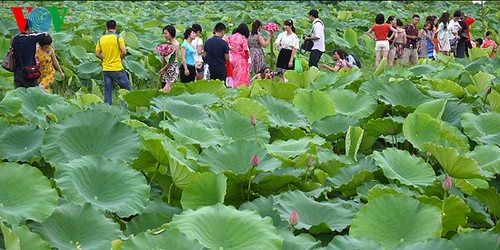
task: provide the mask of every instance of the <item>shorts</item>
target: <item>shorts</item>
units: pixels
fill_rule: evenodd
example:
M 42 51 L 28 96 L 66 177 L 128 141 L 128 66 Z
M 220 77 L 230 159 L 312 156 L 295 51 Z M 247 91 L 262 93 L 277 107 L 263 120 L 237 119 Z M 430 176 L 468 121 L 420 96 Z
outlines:
M 375 51 L 388 51 L 390 48 L 389 42 L 388 40 L 384 40 L 382 41 L 376 41 Z

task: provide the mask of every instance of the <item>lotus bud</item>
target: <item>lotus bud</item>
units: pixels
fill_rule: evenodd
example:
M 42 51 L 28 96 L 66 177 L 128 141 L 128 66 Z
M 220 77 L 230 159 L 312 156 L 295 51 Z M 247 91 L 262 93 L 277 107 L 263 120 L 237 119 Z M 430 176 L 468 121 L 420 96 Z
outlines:
M 445 180 L 443 181 L 442 186 L 445 191 L 446 192 L 447 192 L 451 189 L 452 185 L 452 180 L 450 176 L 446 176 Z
M 490 94 L 492 90 L 491 91 L 491 87 L 488 87 L 488 88 L 486 92 L 487 95 Z
M 251 122 L 252 126 L 255 126 L 256 124 L 256 117 L 253 115 L 251 115 L 250 120 L 250 124 Z
M 391 135 L 393 135 L 393 128 L 391 127 L 388 128 L 388 133 Z
M 292 214 L 290 216 L 289 220 L 289 224 L 292 226 L 294 226 L 298 224 L 298 214 L 296 210 L 294 210 Z
M 253 168 L 254 166 L 254 168 L 258 166 L 259 162 L 259 158 L 257 154 L 255 154 L 251 159 L 250 163 Z
M 313 159 L 310 155 L 307 160 L 307 165 L 308 167 L 312 167 L 314 163 Z

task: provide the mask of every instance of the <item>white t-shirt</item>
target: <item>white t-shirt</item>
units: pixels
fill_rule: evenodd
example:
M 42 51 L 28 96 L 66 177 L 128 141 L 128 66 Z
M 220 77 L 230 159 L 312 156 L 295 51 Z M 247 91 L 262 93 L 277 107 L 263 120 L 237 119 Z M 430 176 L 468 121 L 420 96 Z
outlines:
M 287 33 L 286 31 L 279 34 L 276 41 L 276 44 L 281 43 L 281 48 L 283 49 L 287 49 L 291 50 L 294 48 L 299 49 L 299 41 L 297 35 L 294 33 L 290 34 L 292 35 L 287 35 Z
M 318 17 L 313 22 L 312 32 L 312 36 L 315 36 L 319 38 L 318 40 L 311 40 L 313 41 L 313 45 L 312 50 L 318 50 L 322 52 L 325 52 L 325 45 L 324 30 L 324 26 Z
M 454 32 L 458 33 L 460 29 L 461 26 L 460 26 L 459 22 L 456 22 L 452 19 L 451 21 L 450 19 L 449 26 L 452 32 Z
M 198 61 L 204 62 L 203 61 L 202 56 L 198 54 L 197 50 L 200 45 L 202 46 L 202 50 L 203 48 L 203 42 L 201 38 L 200 37 L 196 37 L 198 38 L 193 39 L 191 43 L 191 45 L 195 48 L 196 52 L 195 56 L 194 57 L 195 62 Z

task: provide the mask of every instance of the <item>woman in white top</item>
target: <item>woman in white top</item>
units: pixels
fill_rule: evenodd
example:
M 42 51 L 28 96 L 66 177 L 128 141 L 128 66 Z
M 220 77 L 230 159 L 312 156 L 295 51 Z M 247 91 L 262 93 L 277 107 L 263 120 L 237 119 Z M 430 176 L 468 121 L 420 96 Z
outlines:
M 445 55 L 449 56 L 451 48 L 450 41 L 452 37 L 451 27 L 449 24 L 450 19 L 450 15 L 448 12 L 444 12 L 438 22 L 438 41 L 439 51 L 443 53 Z
M 295 33 L 295 29 L 293 25 L 293 21 L 290 19 L 284 20 L 284 32 L 280 33 L 277 38 L 276 43 L 276 48 L 280 51 L 277 59 L 276 70 L 279 74 L 279 79 L 282 83 L 284 81 L 283 74 L 288 70 L 294 70 L 294 59 L 296 52 L 299 47 L 299 41 L 297 36 Z
M 204 64 L 202 56 L 203 52 L 203 41 L 200 37 L 201 31 L 202 33 L 202 29 L 201 25 L 197 24 L 193 24 L 191 28 L 193 29 L 196 34 L 196 39 L 192 40 L 191 45 L 198 51 L 195 55 L 195 66 L 196 70 L 198 73 L 196 79 L 199 80 L 203 79 L 204 73 L 203 75 L 204 69 Z

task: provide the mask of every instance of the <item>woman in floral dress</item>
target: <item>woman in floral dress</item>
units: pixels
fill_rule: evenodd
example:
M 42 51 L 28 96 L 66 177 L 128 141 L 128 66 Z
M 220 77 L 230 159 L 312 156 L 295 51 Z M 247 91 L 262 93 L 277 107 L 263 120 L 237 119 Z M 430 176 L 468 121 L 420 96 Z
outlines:
M 264 53 L 262 48 L 266 48 L 269 44 L 273 35 L 273 31 L 270 31 L 269 37 L 265 41 L 261 34 L 262 24 L 259 20 L 255 20 L 252 24 L 252 30 L 250 35 L 248 39 L 248 44 L 250 55 L 251 60 L 249 69 L 251 73 L 259 73 L 266 65 L 266 61 Z
M 248 61 L 250 56 L 249 51 L 247 39 L 249 35 L 249 31 L 248 27 L 245 23 L 241 23 L 233 32 L 233 34 L 228 37 L 228 43 L 231 49 L 230 48 L 231 63 L 233 67 L 234 81 L 233 88 L 236 88 L 242 85 L 250 86 L 249 62 Z
M 162 77 L 162 87 L 166 92 L 170 92 L 171 83 L 176 82 L 179 74 L 178 59 L 178 54 L 180 45 L 175 38 L 176 31 L 173 25 L 168 25 L 163 28 L 163 33 L 164 37 L 167 41 L 171 43 L 174 48 L 174 53 L 170 56 L 174 56 L 174 59 L 172 63 L 168 63 L 165 59 L 165 57 L 162 57 L 162 63 L 166 63 L 159 72 Z

